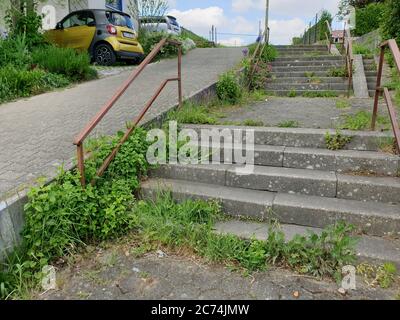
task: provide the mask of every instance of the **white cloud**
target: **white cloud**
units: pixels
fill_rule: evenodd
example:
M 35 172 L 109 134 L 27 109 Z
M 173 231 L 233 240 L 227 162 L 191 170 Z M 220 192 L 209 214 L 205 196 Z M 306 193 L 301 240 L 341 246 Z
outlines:
M 302 19 L 297 18 L 289 20 L 271 20 L 270 23 L 271 38 L 270 39 L 271 43 L 276 44 L 291 44 L 292 38 L 301 34 L 305 30 L 306 26 L 305 22 Z
M 228 20 L 224 13 L 223 9 L 215 6 L 215 7 L 202 8 L 198 8 L 192 9 L 186 11 L 182 11 L 175 9 L 169 11 L 169 13 L 177 18 L 179 22 L 182 26 L 192 30 L 193 32 L 205 35 L 211 30 L 212 24 L 218 28 L 228 24 Z
M 270 14 L 277 16 L 309 17 L 312 18 L 316 13 L 322 9 L 325 9 L 329 11 L 334 15 L 337 13 L 339 0 L 270 0 Z M 234 11 L 239 12 L 247 12 L 251 10 L 265 10 L 266 0 L 232 0 L 232 7 Z

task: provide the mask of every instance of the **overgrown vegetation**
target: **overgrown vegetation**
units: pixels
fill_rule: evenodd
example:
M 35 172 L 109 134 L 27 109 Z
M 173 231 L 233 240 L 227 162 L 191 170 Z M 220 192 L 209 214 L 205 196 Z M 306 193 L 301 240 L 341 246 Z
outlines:
M 341 129 L 356 130 L 364 130 L 370 128 L 371 126 L 372 113 L 365 111 L 360 111 L 355 114 L 347 115 L 344 116 L 344 122 L 340 125 Z M 384 116 L 378 116 L 377 118 L 377 122 L 380 126 L 382 130 L 388 130 L 390 126 L 390 122 L 388 118 Z
M 338 97 L 339 94 L 337 92 L 333 91 L 307 91 L 302 94 L 303 97 L 311 98 L 326 97 Z
M 336 130 L 336 133 L 333 135 L 329 132 L 326 133 L 325 137 L 325 141 L 327 149 L 332 150 L 340 150 L 344 149 L 347 144 L 350 143 L 352 138 L 347 136 L 343 135 L 340 130 Z
M 365 263 L 363 263 L 357 267 L 357 273 L 363 277 L 365 282 L 368 286 L 375 287 L 379 286 L 384 289 L 390 288 L 396 280 L 397 270 L 396 266 L 391 263 L 386 263 L 380 266 L 375 266 Z
M 280 122 L 278 125 L 278 127 L 283 128 L 298 128 L 300 125 L 298 121 L 292 120 L 288 120 L 286 121 Z
M 238 79 L 234 72 L 227 72 L 219 77 L 219 81 L 217 82 L 216 91 L 217 95 L 220 100 L 231 104 L 235 104 L 239 103 L 243 95 L 243 90 L 239 83 Z
M 45 92 L 52 89 L 64 87 L 75 81 L 89 80 L 96 77 L 96 71 L 90 67 L 90 59 L 87 53 L 77 53 L 71 49 L 63 49 L 52 46 L 46 42 L 40 32 L 41 22 L 41 18 L 33 11 L 26 10 L 22 12 L 17 8 L 12 7 L 8 12 L 7 21 L 10 31 L 8 39 L 0 39 L 0 103 L 21 97 L 25 97 Z
M 328 70 L 327 76 L 330 77 L 348 77 L 348 69 L 347 71 L 346 67 L 339 68 L 335 67 L 337 68 L 332 68 Z
M 341 99 L 336 101 L 336 108 L 339 109 L 344 109 L 351 108 L 351 103 L 347 100 Z
M 321 235 L 313 234 L 306 236 L 297 236 L 287 243 L 284 235 L 277 224 L 271 224 L 267 241 L 251 240 L 244 240 L 232 235 L 226 235 L 216 234 L 213 230 L 214 223 L 218 220 L 221 215 L 219 204 L 214 202 L 188 201 L 179 204 L 175 203 L 169 193 L 161 194 L 153 201 L 140 201 L 135 209 L 138 219 L 138 232 L 140 239 L 144 239 L 148 242 L 154 242 L 169 246 L 190 248 L 195 252 L 209 261 L 222 263 L 244 269 L 251 272 L 265 269 L 270 265 L 288 266 L 300 273 L 313 275 L 317 277 L 328 276 L 339 276 L 342 266 L 354 262 L 354 247 L 355 241 L 349 236 L 354 229 L 343 223 L 339 223 L 323 231 Z

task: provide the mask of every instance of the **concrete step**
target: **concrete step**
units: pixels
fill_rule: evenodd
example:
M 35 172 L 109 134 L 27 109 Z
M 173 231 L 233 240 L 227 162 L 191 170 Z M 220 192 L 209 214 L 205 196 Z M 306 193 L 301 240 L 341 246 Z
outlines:
M 170 192 L 177 201 L 192 199 L 215 200 L 220 202 L 223 212 L 228 215 L 246 217 L 263 221 L 267 219 L 274 218 L 284 224 L 292 224 L 309 227 L 324 228 L 338 221 L 343 220 L 355 226 L 359 232 L 372 236 L 385 236 L 400 237 L 400 207 L 381 203 L 366 202 L 301 195 L 284 194 L 214 185 L 190 181 L 163 179 L 150 179 L 142 183 L 140 194 L 142 198 L 153 199 L 162 191 Z
M 260 166 L 282 167 L 287 168 L 326 171 L 348 174 L 361 173 L 365 175 L 375 175 L 392 177 L 396 177 L 400 168 L 400 157 L 386 153 L 367 151 L 339 150 L 335 151 L 324 149 L 303 148 L 263 145 L 254 145 L 254 164 Z M 232 145 L 225 147 L 222 143 L 217 145 L 209 146 L 200 145 L 201 150 L 207 150 L 207 155 L 210 155 L 208 160 L 215 159 L 216 154 L 221 163 L 230 164 L 241 163 L 232 155 L 236 154 L 245 155 L 246 153 L 245 147 L 241 146 L 232 148 Z
M 292 58 L 297 57 L 315 57 L 324 56 L 328 53 L 325 51 L 281 51 L 277 53 L 279 57 L 284 57 L 288 58 L 288 57 Z
M 338 67 L 342 67 L 344 62 L 340 61 L 334 61 L 316 60 L 314 61 L 275 61 L 270 64 L 274 67 L 281 67 L 302 66 L 330 66 L 331 68 Z
M 377 72 L 375 71 L 370 71 L 366 70 L 365 73 L 366 77 L 375 77 L 377 76 Z
M 280 71 L 272 70 L 271 75 L 276 77 L 279 78 L 302 78 L 307 77 L 310 73 L 311 72 L 314 77 L 328 77 L 328 70 L 326 71 Z
M 267 91 L 284 90 L 293 91 L 291 90 L 298 91 L 346 91 L 349 85 L 343 82 L 341 83 L 317 83 L 319 84 L 313 83 L 267 83 L 265 87 Z
M 364 236 L 352 236 L 357 240 L 356 251 L 358 262 L 365 262 L 375 264 L 380 264 L 392 262 L 400 269 L 400 241 L 396 240 L 389 240 L 376 237 Z M 215 227 L 216 233 L 226 235 L 226 234 L 235 235 L 240 238 L 248 240 L 255 239 L 262 241 L 267 241 L 270 229 L 270 225 L 266 223 L 255 222 L 247 221 L 231 220 L 229 221 L 221 222 L 217 223 Z M 285 239 L 289 242 L 296 236 L 308 236 L 310 233 L 320 235 L 324 229 L 299 226 L 297 225 L 284 224 L 279 226 L 279 230 L 285 234 Z
M 272 62 L 291 62 L 302 61 L 306 62 L 321 61 L 326 61 L 341 62 L 345 63 L 345 61 L 342 56 L 323 55 L 321 56 L 305 56 L 295 57 L 297 56 L 291 57 L 279 57 L 279 56 Z
M 230 187 L 272 192 L 292 194 L 298 194 L 361 201 L 366 201 L 387 203 L 394 204 L 400 204 L 400 178 L 387 178 L 353 176 L 338 174 L 334 172 L 266 166 L 254 166 L 251 173 L 244 174 L 238 171 L 242 166 L 221 164 L 207 165 L 208 164 L 188 165 L 171 164 L 162 166 L 151 171 L 150 176 L 156 178 L 179 180 L 194 181 Z
M 265 127 L 226 126 L 226 125 L 215 126 L 209 125 L 189 125 L 184 125 L 183 128 L 193 129 L 199 133 L 201 129 L 210 130 L 217 130 L 217 134 L 222 130 L 227 129 L 232 131 L 237 130 L 243 130 L 250 129 L 254 130 L 255 142 L 256 145 L 278 146 L 290 147 L 307 148 L 326 149 L 325 137 L 327 132 L 334 136 L 336 130 L 330 129 L 289 128 Z M 379 151 L 382 143 L 387 141 L 389 138 L 393 139 L 393 135 L 389 132 L 355 131 L 344 130 L 340 132 L 345 136 L 351 137 L 351 141 L 343 148 L 347 150 L 374 151 Z
M 319 84 L 325 83 L 338 84 L 347 83 L 347 78 L 333 77 L 292 77 L 294 78 L 288 77 L 277 77 L 275 78 L 271 78 L 267 79 L 266 83 L 281 83 L 288 84 L 292 83 L 303 84 L 308 83 Z
M 333 68 L 336 68 L 333 66 L 292 66 L 288 67 L 273 67 L 272 70 L 274 72 L 321 72 L 323 71 L 327 72 Z
M 327 46 L 325 45 L 276 45 L 274 46 L 277 50 L 288 49 L 314 49 L 327 50 Z
M 307 89 L 309 90 L 299 90 L 295 91 L 289 90 L 267 90 L 268 93 L 274 96 L 281 97 L 293 97 L 293 94 L 296 94 L 295 97 L 309 97 L 307 98 L 314 97 L 339 97 L 346 96 L 347 94 L 347 90 L 338 90 L 334 91 L 330 90 L 328 93 L 326 90 L 322 90 L 316 89 L 318 90 Z M 309 96 L 310 92 L 314 92 L 314 96 Z

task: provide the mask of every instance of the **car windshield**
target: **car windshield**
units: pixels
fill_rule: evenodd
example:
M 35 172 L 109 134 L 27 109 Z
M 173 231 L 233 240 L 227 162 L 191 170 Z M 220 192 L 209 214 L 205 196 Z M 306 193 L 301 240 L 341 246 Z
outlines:
M 131 19 L 128 15 L 124 15 L 119 13 L 113 12 L 106 12 L 106 15 L 109 22 L 115 26 L 126 27 L 131 28 L 129 29 L 134 29 L 133 23 Z
M 171 17 L 167 17 L 169 18 L 169 22 L 173 25 L 177 27 L 179 27 L 179 25 L 176 19 L 176 18 Z

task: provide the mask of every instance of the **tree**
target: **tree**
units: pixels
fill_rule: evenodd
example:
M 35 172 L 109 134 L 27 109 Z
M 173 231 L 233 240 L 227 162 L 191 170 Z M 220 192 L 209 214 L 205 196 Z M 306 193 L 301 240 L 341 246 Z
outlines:
M 382 24 L 382 32 L 385 39 L 396 39 L 399 44 L 400 42 L 400 1 L 396 0 L 387 0 L 386 7 L 383 15 Z
M 349 14 L 349 6 L 352 6 L 357 9 L 366 7 L 368 5 L 374 3 L 383 3 L 387 0 L 341 0 L 339 4 L 339 8 L 338 17 L 342 19 Z
M 164 16 L 169 8 L 168 0 L 128 0 L 128 8 L 132 16 L 137 18 L 140 17 L 149 17 Z

